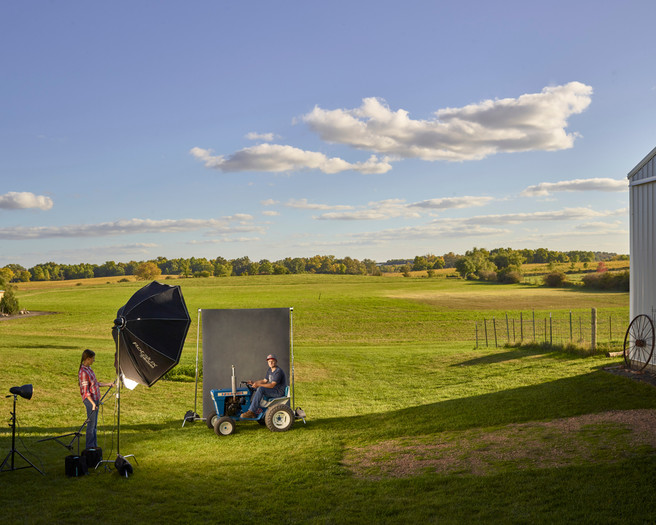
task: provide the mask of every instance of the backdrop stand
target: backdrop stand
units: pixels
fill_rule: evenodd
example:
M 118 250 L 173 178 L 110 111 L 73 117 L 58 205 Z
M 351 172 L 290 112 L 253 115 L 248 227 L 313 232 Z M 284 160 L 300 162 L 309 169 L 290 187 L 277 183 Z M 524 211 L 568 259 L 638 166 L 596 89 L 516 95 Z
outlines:
M 197 412 L 197 401 L 199 373 L 199 345 L 200 329 L 201 309 L 198 309 L 197 339 L 196 361 L 195 366 L 195 388 L 194 405 L 194 409 L 192 412 L 191 410 L 187 411 L 183 419 L 182 428 L 187 421 L 205 421 L 205 418 L 202 418 Z

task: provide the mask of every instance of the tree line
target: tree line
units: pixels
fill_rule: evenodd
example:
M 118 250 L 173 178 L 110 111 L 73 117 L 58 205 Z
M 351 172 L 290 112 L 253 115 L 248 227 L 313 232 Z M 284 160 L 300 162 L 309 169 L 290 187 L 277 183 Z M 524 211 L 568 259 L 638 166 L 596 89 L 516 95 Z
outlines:
M 397 272 L 407 274 L 412 271 L 428 271 L 453 267 L 462 278 L 496 280 L 515 283 L 523 264 L 538 263 L 596 262 L 629 257 L 606 252 L 578 251 L 561 252 L 544 249 L 526 249 L 496 248 L 492 250 L 474 248 L 463 255 L 450 252 L 439 256 L 432 254 L 419 255 L 411 259 L 399 259 L 378 263 L 370 259 L 359 260 L 350 257 L 338 258 L 332 255 L 316 255 L 312 257 L 287 258 L 275 261 L 264 259 L 253 261 L 247 256 L 234 259 L 219 257 L 212 259 L 194 257 L 169 259 L 162 257 L 146 261 L 115 262 L 110 260 L 102 264 L 81 263 L 77 264 L 42 263 L 29 268 L 16 264 L 10 264 L 0 269 L 0 279 L 6 283 L 15 282 L 67 280 L 100 277 L 135 276 L 145 279 L 153 278 L 161 274 L 189 277 L 209 277 L 294 274 L 305 273 L 354 275 L 380 275 L 384 272 Z

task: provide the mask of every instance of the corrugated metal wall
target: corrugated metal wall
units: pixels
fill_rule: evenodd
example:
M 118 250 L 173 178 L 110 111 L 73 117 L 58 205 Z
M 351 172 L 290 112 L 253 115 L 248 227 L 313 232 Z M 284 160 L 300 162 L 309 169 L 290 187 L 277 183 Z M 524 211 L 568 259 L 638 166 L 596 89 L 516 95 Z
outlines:
M 631 267 L 630 276 L 630 318 L 632 319 L 641 314 L 647 315 L 656 323 L 656 148 L 629 173 L 630 187 L 630 260 Z M 656 364 L 656 355 L 653 355 L 650 364 Z

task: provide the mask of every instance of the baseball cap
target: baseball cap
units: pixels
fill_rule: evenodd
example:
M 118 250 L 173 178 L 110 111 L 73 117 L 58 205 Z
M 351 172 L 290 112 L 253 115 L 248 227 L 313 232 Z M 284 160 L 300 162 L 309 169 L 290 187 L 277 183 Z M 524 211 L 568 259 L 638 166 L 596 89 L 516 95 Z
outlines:
M 266 359 L 269 360 L 269 359 L 273 359 L 277 361 L 277 358 L 275 354 L 269 354 Z

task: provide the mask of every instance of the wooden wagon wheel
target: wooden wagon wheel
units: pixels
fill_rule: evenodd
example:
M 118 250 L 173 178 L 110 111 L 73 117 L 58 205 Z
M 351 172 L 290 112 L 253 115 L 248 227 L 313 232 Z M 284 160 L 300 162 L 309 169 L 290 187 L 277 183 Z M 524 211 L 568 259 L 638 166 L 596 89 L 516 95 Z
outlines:
M 626 364 L 630 369 L 633 365 L 637 370 L 643 370 L 651 360 L 654 348 L 654 325 L 649 316 L 642 314 L 635 317 L 630 324 L 627 330 L 624 341 L 624 359 Z

